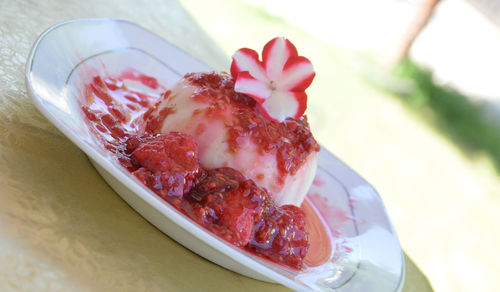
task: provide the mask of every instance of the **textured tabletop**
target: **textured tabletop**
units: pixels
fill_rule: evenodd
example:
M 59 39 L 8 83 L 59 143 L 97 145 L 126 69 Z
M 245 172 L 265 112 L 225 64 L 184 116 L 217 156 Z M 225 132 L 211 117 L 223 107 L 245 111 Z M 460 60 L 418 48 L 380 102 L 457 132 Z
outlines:
M 226 270 L 189 251 L 156 229 L 125 203 L 100 177 L 83 153 L 51 125 L 36 109 L 26 94 L 24 79 L 24 67 L 31 46 L 40 33 L 53 24 L 70 19 L 88 17 L 110 17 L 127 19 L 151 30 L 217 69 L 228 68 L 229 60 L 205 34 L 177 2 L 170 0 L 140 1 L 106 1 L 104 6 L 101 1 L 12 1 L 0 0 L 0 291 L 235 291 L 287 291 L 285 287 L 253 280 Z M 427 281 L 420 271 L 407 258 L 407 283 L 403 291 L 430 291 Z

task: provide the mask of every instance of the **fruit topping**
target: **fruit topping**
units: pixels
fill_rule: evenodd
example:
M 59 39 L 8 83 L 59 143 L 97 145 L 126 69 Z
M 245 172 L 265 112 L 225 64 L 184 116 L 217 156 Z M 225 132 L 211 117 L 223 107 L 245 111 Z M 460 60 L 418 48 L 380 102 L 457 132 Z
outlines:
M 155 132 L 158 128 L 180 113 L 185 107 L 168 106 L 160 107 L 161 101 L 173 98 L 177 95 L 167 90 L 162 99 L 129 89 L 118 79 L 96 77 L 86 88 L 86 104 L 81 105 L 92 131 L 117 158 L 123 166 L 160 197 L 203 227 L 232 244 L 259 256 L 295 269 L 300 269 L 308 247 L 308 242 L 303 211 L 292 205 L 278 206 L 270 193 L 247 176 L 252 170 L 246 167 L 245 175 L 230 167 L 222 167 L 205 170 L 200 164 L 198 147 L 203 148 L 192 136 L 177 131 Z M 254 161 L 261 156 L 270 158 L 279 175 L 277 179 L 268 175 L 270 180 L 281 180 L 292 174 L 302 175 L 299 170 L 311 154 L 320 149 L 312 136 L 305 116 L 279 123 L 268 119 L 257 108 L 258 102 L 249 96 L 234 91 L 234 81 L 228 74 L 212 73 L 195 73 L 186 75 L 185 80 L 192 85 L 199 84 L 192 100 L 206 105 L 206 109 L 200 108 L 187 117 L 198 117 L 204 121 L 211 119 L 223 119 L 224 138 L 230 158 L 236 153 L 248 151 L 240 142 L 246 138 L 255 148 L 255 156 L 249 161 Z M 264 174 L 260 172 L 254 178 L 260 185 L 264 180 Z M 151 79 L 145 79 L 145 84 L 157 87 Z M 266 50 L 265 56 L 274 54 L 270 48 Z M 122 112 L 114 111 L 119 105 Z M 204 129 L 205 133 L 214 129 Z M 286 194 L 296 194 L 287 190 Z
M 261 188 L 252 180 L 248 179 L 235 169 L 226 167 L 204 170 L 198 164 L 196 145 L 190 136 L 176 132 L 166 134 L 147 136 L 132 136 L 116 150 L 121 163 L 148 187 L 199 224 L 230 243 L 274 261 L 296 269 L 300 269 L 308 247 L 307 234 L 305 230 L 305 221 L 303 212 L 298 207 L 291 205 L 277 206 L 266 189 Z
M 124 155 L 130 154 L 130 163 L 124 165 L 131 170 L 134 175 L 146 185 L 164 197 L 168 196 L 181 197 L 191 190 L 202 173 L 198 160 L 197 146 L 193 139 L 188 135 L 177 132 L 173 132 L 163 135 L 144 137 L 133 137 L 127 140 L 123 148 Z
M 257 51 L 246 48 L 239 49 L 233 56 L 233 61 L 231 67 L 231 74 L 235 80 L 235 91 L 241 93 L 248 95 L 255 99 L 261 112 L 274 121 L 281 122 L 290 117 L 297 119 L 303 115 L 307 106 L 307 97 L 305 90 L 312 82 L 315 75 L 311 62 L 306 58 L 298 55 L 296 48 L 290 41 L 281 37 L 272 40 L 265 45 L 262 54 L 262 61 L 260 61 Z
M 251 238 L 254 224 L 262 220 L 262 213 L 269 203 L 269 197 L 266 191 L 258 187 L 252 180 L 247 180 L 240 172 L 231 168 L 225 167 L 207 171 L 207 176 L 201 180 L 197 186 L 187 195 L 185 199 L 191 202 L 195 209 L 204 208 L 202 212 L 197 211 L 193 212 L 194 216 L 221 237 L 237 246 L 243 246 L 247 245 Z
M 225 167 L 206 171 L 207 175 L 183 198 L 191 204 L 191 217 L 222 238 L 237 246 L 242 247 L 275 261 L 297 269 L 301 267 L 308 248 L 308 237 L 305 228 L 305 217 L 303 211 L 294 205 L 284 205 L 278 208 L 266 190 L 259 187 L 251 180 L 246 179 L 241 173 L 231 168 Z
M 293 205 L 284 205 L 278 208 L 271 206 L 264 215 L 264 219 L 254 226 L 254 236 L 248 245 L 248 249 L 278 262 L 283 263 L 289 266 L 297 268 L 301 267 L 303 258 L 305 257 L 308 249 L 308 235 L 305 229 L 305 216 L 303 211 L 299 208 Z

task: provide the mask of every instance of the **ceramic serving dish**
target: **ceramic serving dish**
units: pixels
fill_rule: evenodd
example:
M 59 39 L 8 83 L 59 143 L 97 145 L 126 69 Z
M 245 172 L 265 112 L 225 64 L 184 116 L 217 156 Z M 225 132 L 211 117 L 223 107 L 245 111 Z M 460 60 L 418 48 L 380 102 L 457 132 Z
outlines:
M 28 92 L 37 108 L 63 133 L 85 153 L 100 174 L 125 201 L 159 229 L 189 249 L 209 260 L 228 269 L 255 279 L 278 283 L 298 291 L 400 291 L 403 285 L 405 272 L 404 260 L 398 240 L 381 199 L 373 187 L 336 157 L 323 148 L 319 154 L 319 166 L 316 181 L 309 193 L 308 198 L 324 221 L 332 237 L 331 256 L 327 262 L 317 267 L 294 271 L 255 256 L 231 245 L 202 228 L 164 201 L 138 181 L 116 161 L 112 154 L 105 150 L 88 130 L 79 106 L 82 85 L 95 75 L 115 75 L 131 67 L 154 77 L 167 88 L 180 79 L 185 73 L 211 70 L 208 66 L 151 32 L 135 24 L 126 21 L 113 19 L 81 19 L 61 23 L 47 29 L 35 42 L 28 59 L 26 70 L 26 84 Z

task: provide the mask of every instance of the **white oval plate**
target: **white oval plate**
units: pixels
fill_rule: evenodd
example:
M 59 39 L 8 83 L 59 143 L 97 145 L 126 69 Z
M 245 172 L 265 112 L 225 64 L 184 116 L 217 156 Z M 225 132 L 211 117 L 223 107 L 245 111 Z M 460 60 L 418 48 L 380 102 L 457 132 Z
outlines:
M 29 56 L 26 69 L 26 85 L 33 102 L 42 113 L 47 118 L 88 156 L 98 171 L 111 186 L 125 201 L 159 229 L 189 249 L 215 263 L 233 271 L 256 279 L 280 283 L 298 291 L 401 291 L 405 273 L 404 259 L 397 237 L 379 195 L 368 183 L 333 155 L 324 149 L 320 152 L 317 179 L 322 182 L 311 187 L 311 200 L 319 200 L 323 202 L 319 212 L 326 217 L 331 210 L 340 217 L 327 218 L 326 223 L 336 235 L 333 245 L 334 252 L 330 261 L 319 267 L 296 271 L 277 265 L 234 247 L 199 226 L 160 198 L 139 182 L 115 160 L 112 154 L 104 149 L 101 143 L 97 142 L 86 126 L 78 102 L 83 84 L 96 74 L 113 76 L 131 67 L 157 79 L 168 88 L 186 73 L 211 70 L 209 67 L 151 32 L 137 25 L 126 21 L 113 19 L 81 19 L 60 23 L 46 30 L 36 41 Z

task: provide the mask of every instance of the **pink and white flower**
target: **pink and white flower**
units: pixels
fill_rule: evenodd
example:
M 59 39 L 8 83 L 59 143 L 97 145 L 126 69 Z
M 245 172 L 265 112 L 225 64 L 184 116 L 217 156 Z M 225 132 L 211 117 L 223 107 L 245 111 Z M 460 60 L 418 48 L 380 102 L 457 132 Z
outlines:
M 266 44 L 263 49 L 262 54 L 262 61 L 259 60 L 259 56 L 256 51 L 246 48 L 239 49 L 233 56 L 233 61 L 231 67 L 231 74 L 235 80 L 235 91 L 241 93 L 248 95 L 255 99 L 261 112 L 274 121 L 281 122 L 290 117 L 297 119 L 303 115 L 307 106 L 307 97 L 305 90 L 311 83 L 315 75 L 312 64 L 307 58 L 298 55 L 296 48 L 290 41 L 282 37 L 277 37 Z

